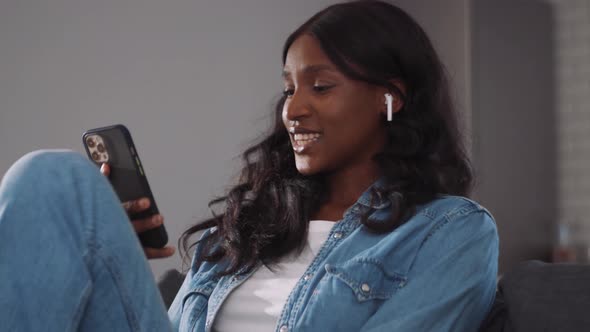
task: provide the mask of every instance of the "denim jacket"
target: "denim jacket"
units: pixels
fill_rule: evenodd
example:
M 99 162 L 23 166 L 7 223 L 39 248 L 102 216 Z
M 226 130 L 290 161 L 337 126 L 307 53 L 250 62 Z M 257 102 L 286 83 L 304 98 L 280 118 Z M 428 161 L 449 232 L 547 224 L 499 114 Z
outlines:
M 384 220 L 390 216 L 391 205 L 388 199 L 378 199 L 371 202 L 370 187 L 333 227 L 319 252 L 291 291 L 280 315 L 275 332 L 304 331 L 476 331 L 490 309 L 495 296 L 499 240 L 494 220 L 485 208 L 466 198 L 454 196 L 441 196 L 429 203 L 418 207 L 416 214 L 405 223 L 390 233 L 382 234 L 371 233 L 359 222 L 362 212 L 371 211 L 371 219 Z M 255 270 L 218 278 L 214 275 L 222 268 L 220 264 L 204 262 L 197 267 L 195 259 L 202 248 L 198 243 L 190 269 L 169 310 L 169 316 L 175 331 L 210 331 L 222 303 L 232 291 L 251 276 Z M 204 238 L 216 229 L 212 228 L 203 233 Z

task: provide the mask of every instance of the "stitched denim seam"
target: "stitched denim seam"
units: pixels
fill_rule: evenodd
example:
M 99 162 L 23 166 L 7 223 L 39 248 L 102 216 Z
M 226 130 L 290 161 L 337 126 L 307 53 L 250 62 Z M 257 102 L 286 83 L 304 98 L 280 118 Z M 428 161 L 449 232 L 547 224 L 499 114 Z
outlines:
M 440 222 L 433 227 L 423 241 L 420 246 L 421 247 L 437 232 L 443 227 L 447 224 L 452 221 L 457 217 L 461 216 L 465 216 L 475 212 L 482 211 L 479 207 L 473 204 L 466 204 L 468 205 L 463 205 L 456 208 L 448 212 L 443 215 L 443 221 Z
M 347 214 L 340 223 L 335 225 L 328 234 L 328 238 L 321 248 L 304 274 L 312 273 L 316 274 L 320 267 L 320 262 L 325 260 L 325 259 L 339 244 L 343 242 L 346 237 L 360 224 L 353 219 L 348 218 L 349 214 Z M 287 319 L 287 323 L 292 326 L 293 326 L 302 306 L 304 297 L 300 293 L 309 289 L 304 287 L 306 285 L 301 286 L 301 277 L 294 288 L 297 288 L 297 293 L 295 295 L 296 301 L 290 311 L 290 315 Z M 342 238 L 338 241 L 333 241 L 333 235 L 337 232 L 342 233 Z M 284 305 L 279 317 L 282 318 L 286 311 L 287 305 Z M 290 297 L 286 300 L 289 301 Z
M 186 294 L 183 298 L 181 302 L 181 309 L 184 309 L 185 303 L 189 296 L 195 294 L 203 296 L 209 299 L 212 292 L 212 288 L 208 286 L 206 287 L 198 287 L 194 289 L 189 289 Z
M 131 304 L 130 297 L 124 291 L 124 287 L 120 284 L 121 278 L 118 270 L 113 268 L 117 264 L 112 264 L 109 258 L 104 256 L 100 254 L 102 250 L 101 246 L 97 246 L 96 255 L 95 254 L 96 259 L 100 259 L 104 263 L 110 274 L 116 286 L 117 291 L 122 303 L 123 309 L 124 309 L 127 320 L 132 331 L 140 331 L 140 327 L 138 319 L 135 314 L 129 309 L 132 305 Z
M 436 212 L 434 209 L 430 208 L 424 208 L 421 212 L 420 210 L 420 214 L 425 216 L 432 220 L 436 217 Z
M 89 299 L 92 293 L 92 284 L 91 282 L 85 286 L 83 290 L 80 299 L 79 304 L 80 304 L 73 316 L 71 321 L 72 325 L 69 327 L 68 331 L 77 331 L 83 315 L 86 309 L 86 305 Z
M 354 260 L 360 262 L 364 263 L 367 262 L 375 265 L 379 267 L 384 273 L 387 277 L 392 278 L 396 278 L 404 280 L 406 279 L 406 276 L 402 274 L 398 273 L 394 271 L 392 272 L 388 272 L 383 262 L 371 257 L 361 257 L 363 258 L 358 258 Z
M 189 314 L 189 324 L 188 324 L 190 327 L 189 331 L 194 331 L 199 318 L 208 306 L 208 303 L 207 303 L 201 307 L 199 311 L 191 310 L 191 312 L 187 314 Z
M 367 294 L 358 290 L 359 286 L 359 281 L 349 277 L 341 268 L 335 266 L 327 268 L 327 272 L 332 275 L 341 280 L 349 286 L 358 299 L 362 300 L 366 299 L 379 298 L 390 298 L 390 292 L 380 291 L 376 291 L 372 290 Z M 402 288 L 405 283 L 406 279 L 405 277 L 400 277 L 402 278 L 396 276 L 392 277 L 389 276 L 383 271 L 386 278 L 393 282 L 397 282 L 396 286 L 392 289 L 391 293 L 396 290 Z
M 301 307 L 303 303 L 303 297 L 300 293 L 309 289 L 302 283 L 302 278 L 300 277 L 295 289 L 297 289 L 296 293 L 294 293 L 296 301 L 290 311 L 290 314 L 287 320 L 289 325 L 293 325 Z M 335 245 L 334 241 L 330 241 L 335 228 L 333 228 L 329 235 L 328 239 L 320 249 L 320 250 L 308 268 L 304 273 L 304 275 L 310 273 L 315 274 L 319 269 L 319 264 L 320 260 L 319 257 L 324 257 L 323 253 L 327 251 L 326 250 L 331 251 Z M 287 311 L 287 305 L 284 305 L 280 317 Z M 328 250 L 328 246 L 330 249 Z M 308 283 L 307 287 L 309 287 Z

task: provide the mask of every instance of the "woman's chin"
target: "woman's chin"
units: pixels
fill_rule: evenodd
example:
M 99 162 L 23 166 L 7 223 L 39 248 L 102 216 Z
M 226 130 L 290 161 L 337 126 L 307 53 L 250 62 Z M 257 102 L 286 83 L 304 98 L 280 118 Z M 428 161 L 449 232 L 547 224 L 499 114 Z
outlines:
M 297 169 L 300 174 L 306 176 L 310 176 L 316 174 L 317 172 L 310 168 L 300 168 L 298 167 Z
M 299 173 L 305 176 L 308 176 L 316 174 L 320 172 L 320 168 L 315 165 L 314 165 L 308 160 L 298 160 L 298 158 L 296 158 L 296 167 Z

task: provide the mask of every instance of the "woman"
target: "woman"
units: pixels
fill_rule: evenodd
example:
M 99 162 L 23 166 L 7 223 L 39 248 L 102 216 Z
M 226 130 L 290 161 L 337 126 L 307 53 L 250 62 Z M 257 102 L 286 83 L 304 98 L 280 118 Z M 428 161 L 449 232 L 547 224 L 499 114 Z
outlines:
M 497 268 L 497 233 L 491 216 L 480 205 L 459 196 L 467 195 L 472 181 L 469 164 L 463 148 L 442 65 L 423 30 L 403 11 L 384 2 L 362 1 L 331 6 L 312 17 L 288 38 L 283 50 L 284 97 L 277 104 L 275 130 L 259 144 L 246 151 L 241 181 L 227 196 L 212 203 L 225 203 L 224 213 L 188 230 L 183 239 L 198 230 L 207 229 L 197 247 L 193 262 L 183 285 L 169 311 L 174 326 L 181 330 L 332 331 L 471 331 L 476 329 L 493 301 Z M 391 121 L 387 120 L 387 93 L 393 96 Z
M 443 68 L 427 36 L 411 17 L 395 6 L 380 1 L 361 1 L 330 6 L 309 19 L 287 39 L 283 52 L 284 95 L 277 104 L 274 130 L 260 143 L 247 150 L 239 184 L 211 204 L 222 204 L 223 212 L 187 230 L 181 239 L 186 251 L 190 235 L 205 229 L 195 248 L 190 270 L 168 313 L 175 331 L 475 331 L 485 316 L 494 298 L 499 240 L 493 219 L 484 208 L 467 198 L 473 178 L 465 153 Z M 60 252 L 67 252 L 71 271 L 59 274 L 77 287 L 68 288 L 67 305 L 59 304 L 59 317 L 69 325 L 94 330 L 106 329 L 165 330 L 167 321 L 161 317 L 161 304 L 138 245 L 129 226 L 119 221 L 125 217 L 105 182 L 83 162 L 68 154 L 37 153 L 24 158 L 9 171 L 0 193 L 0 206 L 8 206 L 0 220 L 0 234 L 17 234 L 20 229 L 2 232 L 2 224 L 11 224 L 7 215 L 34 218 L 49 214 L 62 225 L 76 224 L 80 216 L 95 220 L 117 219 L 105 226 L 97 222 L 77 226 Z M 11 197 L 32 195 L 21 188 L 25 184 L 51 177 L 51 172 L 40 170 L 38 164 L 65 160 L 67 168 L 83 175 L 56 175 L 74 180 L 78 195 L 66 192 L 59 199 L 70 203 L 64 212 L 46 203 L 37 211 L 26 211 L 25 203 L 11 202 Z M 164 249 L 160 252 L 146 251 L 149 256 L 172 254 Z M 48 235 L 48 245 L 54 249 L 55 236 Z M 142 209 L 140 203 L 127 204 L 128 209 Z M 91 187 L 101 189 L 101 196 L 92 195 Z M 53 180 L 43 190 L 58 189 Z M 95 282 L 100 296 L 88 288 Z M 148 221 L 135 221 L 136 230 Z M 11 288 L 22 288 L 23 283 L 13 282 Z M 21 319 L 27 312 L 16 310 Z M 36 305 L 24 301 L 33 311 Z M 84 310 L 74 307 L 84 302 Z M 76 274 L 86 268 L 84 277 Z M 22 202 L 36 201 L 34 196 Z M 8 258 L 2 249 L 2 261 Z

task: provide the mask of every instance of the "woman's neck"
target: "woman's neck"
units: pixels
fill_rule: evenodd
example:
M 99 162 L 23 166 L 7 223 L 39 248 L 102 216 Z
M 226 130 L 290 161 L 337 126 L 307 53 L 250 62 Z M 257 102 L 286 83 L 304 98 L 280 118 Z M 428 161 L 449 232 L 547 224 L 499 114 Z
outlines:
M 379 178 L 380 174 L 378 166 L 373 163 L 370 165 L 364 164 L 357 167 L 351 167 L 328 175 L 327 180 L 327 184 L 328 188 L 326 201 L 314 216 L 314 219 L 329 220 L 340 220 L 344 212 L 357 201 L 364 192 Z

